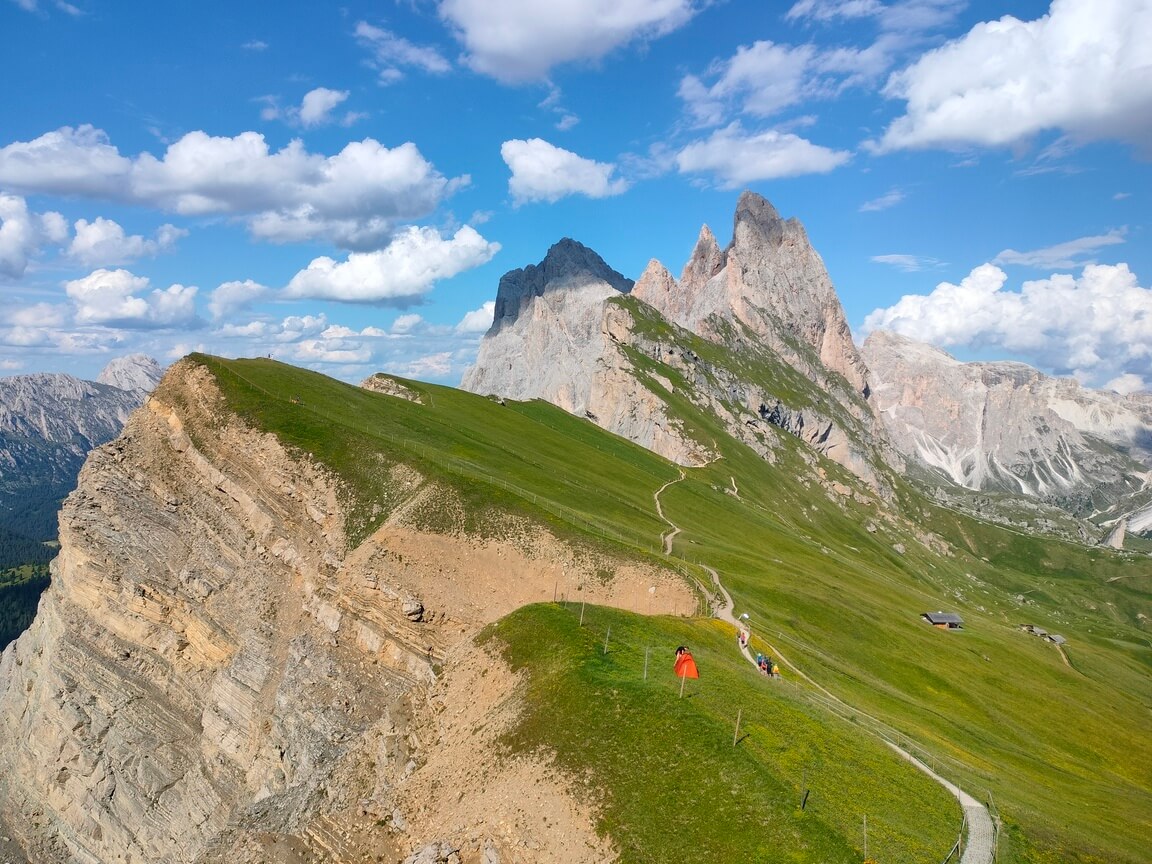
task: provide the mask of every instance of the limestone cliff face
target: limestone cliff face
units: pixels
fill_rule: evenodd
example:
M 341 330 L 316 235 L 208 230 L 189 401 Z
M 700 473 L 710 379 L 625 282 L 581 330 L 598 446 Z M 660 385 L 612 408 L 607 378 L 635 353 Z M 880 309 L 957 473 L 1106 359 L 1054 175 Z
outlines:
M 1069 379 L 1051 378 L 1019 362 L 961 363 L 936 348 L 880 330 L 870 335 L 864 346 L 878 409 L 894 443 L 901 451 L 958 484 L 971 489 L 1001 491 L 1041 499 L 1083 516 L 1111 507 L 1147 487 L 1152 475 L 1152 397 L 1090 390 Z M 1152 527 L 1140 513 L 1135 530 Z
M 423 533 L 405 516 L 421 506 L 446 507 L 439 489 L 402 464 L 389 469 L 394 516 L 356 550 L 347 550 L 339 488 L 307 454 L 287 452 L 274 436 L 247 429 L 227 411 L 207 369 L 187 360 L 177 364 L 119 438 L 93 452 L 60 516 L 61 551 L 36 621 L 0 658 L 0 814 L 35 862 L 360 861 L 367 855 L 402 859 L 420 836 L 506 849 L 516 844 L 509 801 L 473 815 L 466 836 L 422 813 L 426 803 L 404 791 L 406 782 L 420 776 L 437 735 L 435 722 L 412 725 L 425 711 L 434 662 L 480 626 L 528 602 L 552 598 L 563 578 L 585 582 L 582 569 L 612 566 L 581 559 L 539 531 L 532 547 Z M 688 610 L 689 590 L 665 574 L 625 570 L 610 584 L 588 582 L 587 599 L 642 610 L 651 584 L 660 584 L 663 611 Z
M 481 343 L 476 364 L 465 373 L 461 388 L 483 395 L 493 394 L 517 400 L 542 399 L 595 422 L 681 464 L 694 465 L 707 461 L 708 455 L 700 444 L 686 437 L 668 417 L 664 404 L 636 379 L 630 362 L 621 354 L 618 346 L 629 338 L 630 320 L 627 312 L 607 301 L 626 293 L 633 284 L 607 266 L 597 254 L 570 239 L 554 245 L 540 264 L 511 272 L 500 280 L 493 324 Z
M 731 245 L 721 252 L 711 230 L 705 225 L 678 284 L 656 273 L 638 281 L 633 294 L 656 308 L 667 319 L 693 332 L 718 334 L 716 321 L 739 321 L 793 365 L 823 384 L 829 371 L 841 374 L 855 393 L 866 395 L 867 369 L 854 344 L 843 310 L 820 256 L 812 247 L 802 226 L 796 219 L 783 220 L 766 198 L 747 191 L 738 199 Z M 819 365 L 796 348 L 796 341 L 813 349 Z
M 516 399 L 542 398 L 684 465 L 700 465 L 714 458 L 710 442 L 696 440 L 679 425 L 667 407 L 672 396 L 682 397 L 721 419 L 730 433 L 770 459 L 777 429 L 793 434 L 874 486 L 880 486 L 874 460 L 883 449 L 882 432 L 868 404 L 867 375 L 826 270 L 798 222 L 782 220 L 765 198 L 745 192 L 738 201 L 732 243 L 723 251 L 706 225 L 678 281 L 661 262 L 652 260 L 634 287 L 583 246 L 565 240 L 553 247 L 540 265 L 511 272 L 500 281 L 494 321 L 462 383 L 464 389 Z M 737 369 L 740 355 L 758 355 L 792 367 L 823 391 L 836 406 L 823 410 L 813 405 L 785 405 L 762 385 L 748 381 Z M 625 292 L 646 305 L 676 336 L 637 332 L 633 316 L 619 299 Z M 683 344 L 698 337 L 720 345 L 735 361 L 730 364 L 704 362 Z M 649 360 L 688 381 L 678 392 L 670 378 L 652 371 Z M 637 356 L 645 358 L 643 370 L 637 368 Z

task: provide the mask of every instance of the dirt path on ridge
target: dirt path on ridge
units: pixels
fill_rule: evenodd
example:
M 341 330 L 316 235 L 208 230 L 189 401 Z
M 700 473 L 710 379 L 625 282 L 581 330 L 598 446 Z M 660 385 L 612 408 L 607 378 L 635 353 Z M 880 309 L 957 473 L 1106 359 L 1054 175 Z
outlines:
M 968 829 L 967 843 L 958 864 L 993 864 L 995 857 L 995 829 L 989 810 L 975 798 L 953 783 L 940 776 L 917 757 L 874 730 L 862 727 L 867 730 L 928 777 L 941 785 L 955 797 L 963 810 Z M 732 624 L 739 631 L 742 625 L 734 613 L 734 602 L 715 569 L 702 563 L 701 567 L 709 573 L 716 591 L 723 600 L 718 604 L 710 603 L 712 616 Z M 761 636 L 771 651 L 783 664 L 840 706 L 883 726 L 881 721 L 847 703 L 812 679 L 784 656 L 776 647 Z M 659 497 L 668 486 L 686 478 L 682 469 L 681 477 L 665 484 L 654 495 L 658 516 L 672 528 L 662 536 L 665 555 L 671 556 L 673 538 L 682 530 L 664 514 Z M 740 646 L 739 650 L 754 667 L 756 662 L 747 646 Z
M 662 534 L 661 539 L 663 551 L 665 555 L 671 555 L 672 543 L 675 536 L 682 530 L 669 520 L 664 514 L 660 499 L 660 495 L 670 486 L 684 480 L 686 475 L 682 468 L 680 470 L 680 477 L 676 479 L 669 481 L 662 486 L 653 494 L 656 510 L 659 518 L 669 525 L 671 530 Z

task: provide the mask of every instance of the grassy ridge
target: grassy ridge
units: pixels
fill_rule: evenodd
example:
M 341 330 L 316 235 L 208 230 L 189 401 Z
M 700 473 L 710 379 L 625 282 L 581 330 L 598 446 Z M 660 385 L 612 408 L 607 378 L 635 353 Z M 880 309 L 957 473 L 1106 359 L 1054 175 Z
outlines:
M 1000 862 L 1137 862 L 1149 860 L 1146 837 L 1152 836 L 1152 748 L 1148 735 L 1152 688 L 1152 650 L 1139 614 L 1152 612 L 1152 572 L 1147 559 L 1038 539 L 988 525 L 934 506 L 895 478 L 894 486 L 907 520 L 890 520 L 880 505 L 837 495 L 815 480 L 807 451 L 785 435 L 772 465 L 727 436 L 716 421 L 673 393 L 669 401 L 702 441 L 714 441 L 723 458 L 668 487 L 662 497 L 665 514 L 683 529 L 674 546 L 678 557 L 715 566 L 760 635 L 826 687 L 879 721 L 880 728 L 916 739 L 945 774 L 976 795 L 992 794 L 1007 822 Z M 665 524 L 656 517 L 651 495 L 680 472 L 664 460 L 543 403 L 497 403 L 448 388 L 409 384 L 424 395 L 423 406 L 368 392 L 274 362 L 194 358 L 214 371 L 232 409 L 328 466 L 343 481 L 358 539 L 388 513 L 387 466 L 410 463 L 462 497 L 472 531 L 492 531 L 494 513 L 517 512 L 585 542 L 608 544 L 628 555 L 654 555 Z M 834 860 L 849 847 L 857 813 L 846 803 L 821 814 L 824 828 L 780 822 L 772 852 L 754 849 L 749 860 L 774 860 L 793 837 L 796 860 Z M 578 633 L 564 665 L 553 670 L 548 652 L 518 654 L 510 637 L 509 657 L 563 690 L 575 676 L 605 675 L 586 685 L 605 688 L 616 672 L 582 659 Z M 653 791 L 648 803 L 630 778 L 587 762 L 606 801 L 620 801 L 630 783 L 639 809 L 666 810 L 673 802 Z M 665 635 L 703 647 L 718 638 L 709 622 L 667 622 Z M 939 633 L 918 620 L 919 613 L 937 608 L 961 612 L 968 626 L 960 633 Z M 642 745 L 617 724 L 603 728 L 605 747 L 622 747 L 639 771 Z M 1029 622 L 1068 636 L 1067 666 L 1054 646 L 1018 630 Z M 795 777 L 763 755 L 764 789 L 794 789 Z M 621 716 L 647 717 L 643 694 L 619 683 Z M 522 729 L 522 746 L 538 746 L 568 730 L 557 723 Z M 830 741 L 841 721 L 809 702 L 806 714 Z M 630 832 L 636 812 L 626 808 L 609 817 L 613 835 Z M 734 669 L 729 690 L 736 700 L 757 699 L 750 685 Z M 703 743 L 683 756 L 704 764 L 722 757 Z M 722 725 L 731 707 L 716 696 L 717 714 L 691 720 Z M 928 529 L 948 543 L 946 555 L 920 541 Z M 560 622 L 535 622 L 548 639 L 561 640 Z M 820 462 L 830 478 L 853 484 L 837 465 Z M 751 826 L 753 817 L 733 810 L 727 824 Z M 667 368 L 654 363 L 652 370 L 675 382 Z M 573 746 L 571 767 L 586 765 Z M 762 753 L 753 742 L 742 753 Z M 878 725 L 861 714 L 860 726 Z M 880 860 L 932 860 L 897 856 Z
M 882 862 L 938 861 L 956 839 L 960 810 L 945 790 L 893 756 L 885 746 L 848 722 L 830 721 L 794 681 L 765 679 L 737 654 L 731 628 L 715 622 L 644 618 L 605 608 L 589 609 L 582 628 L 576 611 L 544 605 L 524 608 L 488 629 L 487 637 L 499 644 L 512 667 L 528 673 L 523 721 L 505 742 L 510 752 L 544 750 L 573 776 L 588 777 L 602 793 L 603 826 L 619 847 L 622 862 L 675 862 L 724 861 L 774 862 L 787 861 L 858 862 L 862 857 L 866 818 L 869 854 Z M 674 646 L 689 643 L 701 670 L 701 679 L 688 682 L 684 699 L 670 667 Z M 741 721 L 738 743 L 734 744 L 738 710 Z M 643 678 L 646 650 L 649 677 Z

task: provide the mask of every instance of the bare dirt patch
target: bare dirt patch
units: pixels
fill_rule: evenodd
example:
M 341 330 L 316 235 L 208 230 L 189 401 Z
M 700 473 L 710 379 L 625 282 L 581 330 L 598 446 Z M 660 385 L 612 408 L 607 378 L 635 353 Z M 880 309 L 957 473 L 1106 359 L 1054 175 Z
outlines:
M 477 864 L 488 859 L 504 864 L 593 864 L 615 860 L 616 854 L 609 841 L 596 835 L 596 806 L 580 781 L 564 777 L 542 754 L 503 754 L 497 740 L 515 722 L 519 709 L 520 681 L 501 659 L 475 647 L 448 658 L 448 669 L 431 691 L 415 730 L 426 745 L 427 760 L 401 785 L 396 799 L 408 823 L 408 837 L 414 850 L 435 842 L 448 842 L 458 850 L 462 864 Z

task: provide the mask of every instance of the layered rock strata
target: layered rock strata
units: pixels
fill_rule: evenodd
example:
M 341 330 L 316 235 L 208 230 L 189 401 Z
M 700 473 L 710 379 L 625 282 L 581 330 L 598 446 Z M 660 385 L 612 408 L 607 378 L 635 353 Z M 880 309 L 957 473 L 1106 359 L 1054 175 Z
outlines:
M 366 855 L 405 856 L 418 835 L 436 834 L 459 847 L 510 849 L 520 839 L 497 830 L 502 810 L 480 823 L 474 841 L 401 806 L 399 791 L 430 755 L 411 718 L 422 714 L 435 664 L 478 627 L 526 603 L 580 587 L 589 600 L 645 610 L 651 584 L 659 584 L 657 612 L 690 611 L 691 591 L 664 572 L 626 569 L 608 585 L 590 578 L 606 562 L 580 558 L 538 530 L 516 544 L 428 534 L 406 520 L 420 506 L 442 507 L 442 491 L 402 464 L 389 471 L 397 503 L 392 519 L 355 550 L 347 550 L 340 493 L 332 478 L 306 454 L 287 452 L 274 436 L 247 428 L 228 412 L 207 368 L 186 360 L 177 364 L 119 438 L 93 452 L 61 514 L 61 551 L 34 625 L 0 656 L 0 813 L 36 862 L 361 861 Z

